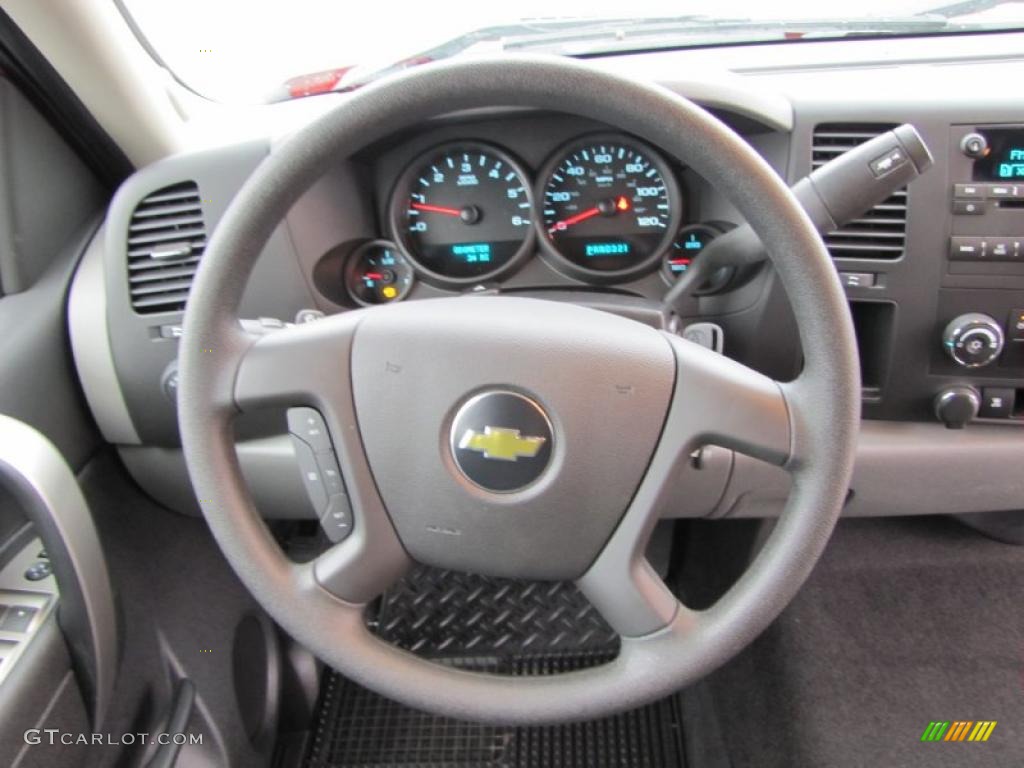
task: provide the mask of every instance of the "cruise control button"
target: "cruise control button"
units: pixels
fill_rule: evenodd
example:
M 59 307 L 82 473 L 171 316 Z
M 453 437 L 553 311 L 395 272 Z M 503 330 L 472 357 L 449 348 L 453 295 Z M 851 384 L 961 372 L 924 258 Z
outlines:
M 981 259 L 985 257 L 986 240 L 981 237 L 973 237 L 955 236 L 950 239 L 950 258 L 954 260 L 967 261 L 972 261 Z
M 330 438 L 323 418 L 316 409 L 305 407 L 288 409 L 287 420 L 289 432 L 305 442 L 317 453 L 327 452 L 332 450 Z
M 36 608 L 29 606 L 18 605 L 20 606 L 10 606 L 0 621 L 0 630 L 11 632 L 15 632 L 22 633 L 26 632 L 37 612 Z
M 982 400 L 979 411 L 979 416 L 985 418 L 1010 418 L 1014 410 L 1015 392 L 1014 388 L 994 387 L 984 387 L 982 393 Z
M 328 494 L 316 458 L 311 447 L 303 441 L 294 437 L 292 441 L 303 482 L 317 516 L 322 515 L 327 506 Z
M 322 528 L 330 541 L 337 543 L 343 540 L 352 532 L 352 514 L 348 497 L 344 494 L 334 494 L 330 499 L 326 510 L 320 520 Z

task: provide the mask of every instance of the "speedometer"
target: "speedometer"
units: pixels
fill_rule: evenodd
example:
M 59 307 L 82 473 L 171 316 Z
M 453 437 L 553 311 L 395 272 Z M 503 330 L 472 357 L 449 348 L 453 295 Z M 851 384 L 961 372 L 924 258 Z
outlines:
M 542 246 L 572 272 L 585 279 L 613 280 L 637 274 L 656 265 L 662 253 L 668 249 L 678 228 L 682 205 L 678 188 L 666 163 L 654 150 L 633 138 L 621 136 L 595 136 L 574 142 L 557 152 L 542 172 L 538 195 L 541 212 L 538 228 Z
M 463 285 L 494 277 L 513 268 L 531 252 L 533 243 L 533 206 L 530 185 L 520 166 L 507 154 L 492 146 L 473 142 L 460 142 L 435 148 L 413 162 L 396 185 L 391 207 L 391 222 L 396 241 L 405 254 L 425 277 L 441 284 Z

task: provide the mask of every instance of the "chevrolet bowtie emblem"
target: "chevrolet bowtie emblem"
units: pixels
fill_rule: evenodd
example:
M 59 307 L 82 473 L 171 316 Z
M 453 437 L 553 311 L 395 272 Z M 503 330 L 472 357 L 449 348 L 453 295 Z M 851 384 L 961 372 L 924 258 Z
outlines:
M 483 433 L 468 428 L 462 436 L 457 448 L 482 453 L 484 458 L 515 462 L 519 458 L 534 458 L 547 440 L 543 437 L 522 437 L 518 429 L 513 429 L 485 426 Z

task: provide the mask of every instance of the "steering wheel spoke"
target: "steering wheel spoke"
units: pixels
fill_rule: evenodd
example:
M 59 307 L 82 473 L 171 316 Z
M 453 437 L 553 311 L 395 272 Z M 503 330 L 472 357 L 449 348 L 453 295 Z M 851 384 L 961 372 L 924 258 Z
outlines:
M 780 383 L 738 362 L 681 338 L 671 335 L 670 342 L 676 356 L 678 371 L 675 396 L 663 440 L 673 442 L 669 448 L 689 452 L 704 445 L 718 445 L 782 467 L 789 461 L 792 449 L 791 416 L 785 390 Z
M 350 367 L 352 338 L 361 316 L 359 312 L 350 312 L 255 337 L 242 354 L 235 373 L 233 395 L 236 406 L 243 411 L 275 406 L 309 405 L 331 411 L 334 404 L 351 400 L 351 384 Z
M 675 336 L 667 336 L 677 360 L 677 374 L 674 394 L 662 437 L 646 474 L 623 519 L 593 564 L 577 583 L 614 629 L 627 638 L 650 635 L 670 625 L 684 629 L 696 621 L 696 614 L 679 602 L 643 555 L 654 526 L 671 502 L 671 478 L 695 448 L 711 443 L 783 466 L 791 454 L 791 433 L 789 407 L 781 384 L 735 361 Z
M 259 408 L 310 406 L 322 416 L 326 433 L 317 436 L 328 456 L 332 450 L 343 473 L 340 489 L 324 491 L 321 522 L 330 537 L 341 539 L 307 566 L 316 585 L 348 603 L 364 603 L 378 596 L 406 570 L 409 561 L 381 501 L 362 448 L 352 396 L 350 364 L 353 334 L 361 316 L 354 312 L 259 336 L 242 354 L 234 381 L 234 401 L 243 412 Z

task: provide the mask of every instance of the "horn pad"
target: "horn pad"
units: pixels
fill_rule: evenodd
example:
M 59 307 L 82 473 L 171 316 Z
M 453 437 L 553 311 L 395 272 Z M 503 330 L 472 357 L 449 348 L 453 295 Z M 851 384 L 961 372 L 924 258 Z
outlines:
M 351 367 L 358 425 L 375 480 L 404 547 L 422 563 L 498 576 L 556 579 L 576 579 L 591 563 L 629 505 L 655 449 L 670 403 L 676 373 L 673 353 L 662 333 L 634 321 L 574 305 L 514 297 L 466 297 L 399 304 L 368 313 L 358 326 L 353 343 Z

